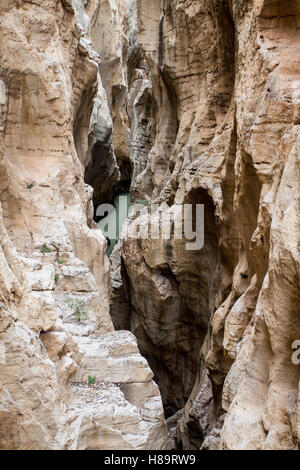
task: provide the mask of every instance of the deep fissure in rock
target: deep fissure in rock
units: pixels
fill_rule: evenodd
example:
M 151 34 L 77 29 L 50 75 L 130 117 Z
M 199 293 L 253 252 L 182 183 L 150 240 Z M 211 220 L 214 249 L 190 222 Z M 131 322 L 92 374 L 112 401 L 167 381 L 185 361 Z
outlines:
M 127 298 L 131 304 L 130 322 L 132 330 L 138 339 L 141 352 L 149 362 L 161 391 L 165 410 L 166 417 L 170 417 L 185 406 L 192 390 L 199 365 L 201 347 L 206 334 L 212 309 L 214 305 L 213 299 L 215 294 L 215 273 L 218 260 L 217 230 L 213 203 L 205 190 L 200 189 L 190 192 L 186 202 L 195 205 L 196 203 L 205 205 L 205 237 L 206 241 L 203 251 L 185 251 L 186 240 L 171 240 L 165 244 L 166 265 L 158 270 L 153 270 L 141 259 L 141 272 L 132 276 L 132 266 L 126 268 L 128 274 L 123 278 L 127 294 Z M 163 301 L 158 293 L 163 287 L 167 293 Z M 125 242 L 125 249 L 131 250 L 135 249 L 130 242 Z M 178 268 L 173 266 L 179 261 Z
M 146 274 L 133 273 L 130 264 L 135 262 L 127 259 L 127 253 L 132 249 L 125 244 L 123 248 L 122 267 L 117 263 L 115 268 L 113 259 L 113 299 L 111 303 L 111 315 L 116 329 L 130 328 L 137 337 L 140 349 L 150 364 L 162 394 L 166 417 L 170 417 L 185 406 L 193 388 L 202 358 L 200 353 L 207 331 L 211 315 L 217 303 L 219 250 L 218 245 L 217 225 L 214 212 L 214 204 L 207 191 L 202 188 L 196 188 L 187 195 L 185 203 L 205 204 L 205 246 L 201 252 L 186 252 L 183 245 L 175 246 L 173 241 L 164 245 L 166 261 L 165 266 L 152 269 L 142 258 L 140 261 Z M 113 201 L 123 183 L 127 184 L 128 190 L 132 180 L 131 194 L 133 199 L 141 195 L 139 187 L 136 191 L 136 179 L 145 169 L 147 157 L 155 141 L 157 129 L 153 124 L 151 132 L 148 128 L 165 99 L 172 111 L 168 117 L 170 130 L 174 135 L 174 142 L 179 129 L 180 122 L 177 112 L 179 104 L 177 97 L 178 89 L 173 75 L 173 71 L 163 64 L 164 39 L 163 34 L 164 17 L 167 11 L 172 21 L 172 13 L 167 6 L 166 10 L 160 18 L 158 36 L 158 71 L 153 90 L 146 87 L 137 106 L 141 119 L 137 124 L 136 135 L 131 134 L 130 138 L 131 156 L 133 160 L 132 169 L 127 160 L 118 159 L 122 180 L 111 187 L 112 152 L 110 144 L 102 144 L 92 151 L 93 158 L 86 172 L 86 182 L 97 188 L 94 195 L 96 204 L 101 200 Z M 214 15 L 221 33 L 219 38 L 225 55 L 220 59 L 220 65 L 227 72 L 224 80 L 228 82 L 228 91 L 233 89 L 234 37 L 234 27 L 228 5 L 216 3 Z M 152 77 L 148 65 L 139 47 L 135 47 L 128 58 L 128 81 L 130 90 L 134 81 Z M 120 103 L 124 101 L 124 92 L 113 86 L 110 102 L 113 110 L 117 110 Z M 216 102 L 216 113 L 225 112 L 229 107 L 231 95 L 224 93 Z M 170 295 L 162 302 L 159 293 L 159 283 L 169 285 Z M 183 261 L 179 267 L 174 267 L 174 258 L 179 255 L 173 251 L 179 250 Z M 133 125 L 133 113 L 129 110 L 129 126 Z M 173 172 L 175 162 L 169 161 L 169 167 Z M 100 182 L 104 175 L 104 182 Z M 157 282 L 152 280 L 158 278 Z

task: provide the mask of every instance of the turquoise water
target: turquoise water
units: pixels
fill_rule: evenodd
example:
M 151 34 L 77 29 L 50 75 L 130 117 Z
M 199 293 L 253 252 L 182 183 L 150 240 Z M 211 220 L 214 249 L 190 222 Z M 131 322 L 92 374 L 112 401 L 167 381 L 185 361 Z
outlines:
M 98 223 L 98 226 L 102 231 L 106 237 L 110 240 L 110 244 L 107 249 L 107 256 L 110 257 L 114 248 L 114 247 L 117 242 L 119 235 L 126 220 L 128 212 L 130 205 L 130 197 L 129 193 L 125 193 L 117 195 L 114 199 L 114 203 L 115 211 L 110 213 Z M 114 235 L 111 233 L 114 232 Z

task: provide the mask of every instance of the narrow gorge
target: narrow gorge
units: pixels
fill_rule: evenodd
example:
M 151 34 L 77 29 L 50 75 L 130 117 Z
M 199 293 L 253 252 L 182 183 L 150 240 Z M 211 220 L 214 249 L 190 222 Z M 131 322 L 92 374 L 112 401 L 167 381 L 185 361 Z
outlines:
M 300 439 L 300 0 L 0 0 L 0 450 L 299 450 Z M 180 207 L 190 207 L 194 217 L 201 206 L 204 210 L 203 247 L 187 249 L 192 238 L 174 236 L 181 221 Z M 170 217 L 170 236 L 161 235 L 162 217 Z M 120 215 L 114 236 L 106 232 L 116 212 Z M 158 236 L 144 236 L 147 226 L 158 228 Z

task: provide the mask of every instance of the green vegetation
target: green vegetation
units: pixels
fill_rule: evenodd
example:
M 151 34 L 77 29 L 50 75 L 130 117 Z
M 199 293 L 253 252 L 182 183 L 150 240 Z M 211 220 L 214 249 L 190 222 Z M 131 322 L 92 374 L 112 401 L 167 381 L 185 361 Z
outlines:
M 59 261 L 58 259 L 58 264 L 61 265 L 65 263 L 65 261 L 60 259 Z
M 29 190 L 34 187 L 34 183 L 31 183 L 27 185 L 26 188 L 28 190 Z
M 94 385 L 96 382 L 96 376 L 90 376 L 89 374 L 88 379 L 88 384 L 90 385 Z
M 151 106 L 148 102 L 145 107 L 144 114 L 147 116 L 149 116 L 151 110 Z
M 43 255 L 47 254 L 45 253 L 50 253 L 52 250 L 44 243 L 41 248 L 41 250 L 40 250 Z
M 139 199 L 135 200 L 134 204 L 142 204 L 146 206 L 150 205 L 149 204 L 149 202 L 147 200 L 143 199 Z
M 67 306 L 72 310 L 72 314 L 73 314 L 77 322 L 81 322 L 88 319 L 88 316 L 86 311 L 84 307 L 84 303 L 85 302 L 76 300 L 76 299 L 71 298 L 67 300 L 66 299 Z
M 55 279 L 55 283 L 57 283 L 59 280 L 59 275 L 57 274 L 55 274 L 54 281 Z

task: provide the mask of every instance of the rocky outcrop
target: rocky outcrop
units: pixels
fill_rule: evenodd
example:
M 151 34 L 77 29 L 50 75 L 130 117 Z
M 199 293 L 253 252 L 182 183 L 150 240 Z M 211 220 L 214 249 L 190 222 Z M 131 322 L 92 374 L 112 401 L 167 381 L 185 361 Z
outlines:
M 154 224 L 159 215 L 181 204 L 205 204 L 205 241 L 203 249 L 195 252 L 185 250 L 185 240 L 145 240 L 142 236 L 122 241 L 123 281 L 131 307 L 129 321 L 142 353 L 149 361 L 162 394 L 166 413 L 174 437 L 173 445 L 185 448 L 264 449 L 296 449 L 299 445 L 299 370 L 292 360 L 292 344 L 300 335 L 298 322 L 299 298 L 299 237 L 298 78 L 299 2 L 269 1 L 165 1 L 143 2 L 136 2 L 136 29 L 132 28 L 132 43 L 141 53 L 129 59 L 129 68 L 135 62 L 135 72 L 129 86 L 127 110 L 131 127 L 131 161 L 134 169 L 131 190 L 133 200 L 137 197 L 146 199 L 152 212 L 151 220 Z M 147 216 L 146 211 L 129 222 L 129 231 L 133 236 L 145 227 Z
M 0 5 L 0 202 L 0 449 L 18 449 L 295 449 L 299 449 L 299 367 L 292 359 L 294 341 L 300 340 L 299 251 L 299 66 L 300 2 L 280 0 L 151 0 L 9 0 Z M 107 242 L 93 220 L 99 203 L 112 202 L 117 194 L 130 192 L 132 202 L 142 201 L 139 212 L 128 217 L 125 227 L 130 236 L 120 239 L 109 262 L 105 254 Z M 178 207 L 204 205 L 204 248 L 187 251 L 188 240 L 174 237 L 180 215 Z M 170 237 L 144 237 L 150 213 L 150 224 L 158 230 L 161 215 L 174 214 Z M 167 440 L 162 401 L 169 431 Z
M 13 0 L 0 4 L 1 23 L 0 36 L 1 61 L 0 198 L 1 202 L 0 225 L 0 275 L 1 283 L 0 330 L 0 449 L 159 449 L 165 446 L 166 430 L 159 391 L 152 379 L 153 375 L 146 361 L 140 354 L 134 336 L 128 332 L 115 332 L 109 315 L 110 265 L 105 253 L 106 239 L 93 221 L 92 188 L 84 183 L 84 171 L 94 159 L 104 154 L 102 165 L 107 161 L 115 170 L 108 173 L 109 187 L 120 178 L 111 140 L 112 122 L 106 93 L 101 81 L 101 59 L 92 42 L 97 12 L 103 2 L 74 0 L 45 0 L 32 2 Z M 87 169 L 88 182 L 94 178 Z

